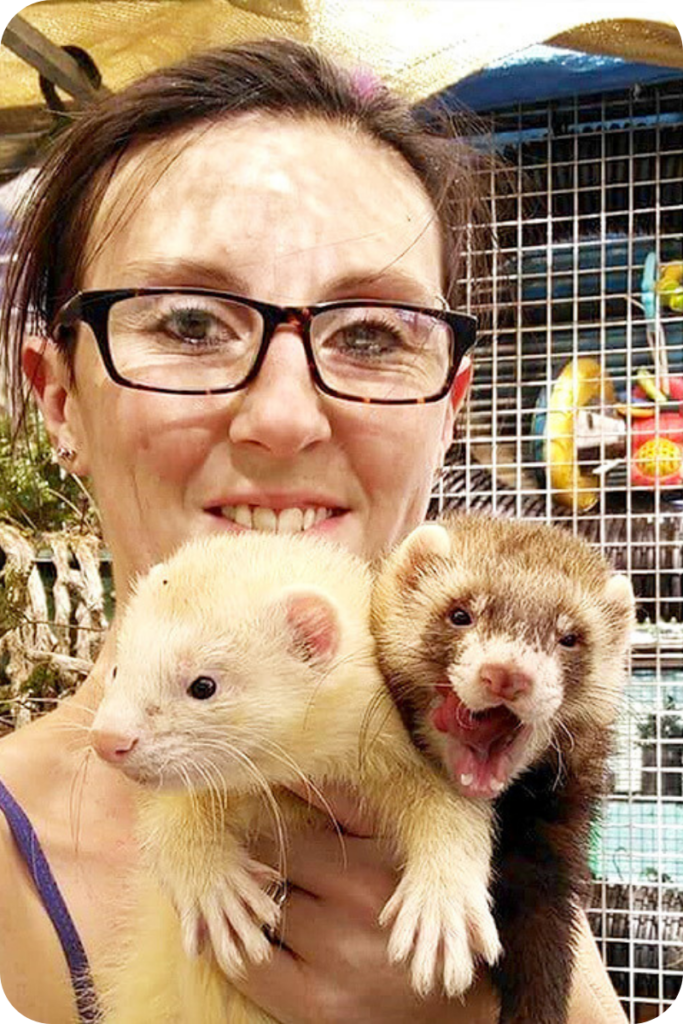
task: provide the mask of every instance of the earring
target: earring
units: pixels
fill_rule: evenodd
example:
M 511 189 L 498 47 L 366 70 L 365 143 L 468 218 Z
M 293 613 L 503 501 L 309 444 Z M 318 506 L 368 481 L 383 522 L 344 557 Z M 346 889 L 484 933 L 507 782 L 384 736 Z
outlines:
M 77 454 L 75 450 L 65 445 L 58 445 L 56 452 L 56 457 L 58 461 L 71 462 Z

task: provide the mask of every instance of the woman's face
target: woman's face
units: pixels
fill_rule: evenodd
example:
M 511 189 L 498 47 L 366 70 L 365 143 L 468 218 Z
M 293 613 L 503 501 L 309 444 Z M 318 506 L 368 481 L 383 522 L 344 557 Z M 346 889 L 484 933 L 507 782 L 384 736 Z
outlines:
M 312 383 L 297 329 L 284 325 L 276 331 L 257 379 L 247 389 L 230 395 L 190 396 L 146 393 L 117 386 L 108 377 L 89 329 L 82 326 L 75 358 L 75 387 L 61 376 L 62 400 L 44 403 L 53 438 L 76 449 L 73 471 L 90 476 L 113 559 L 119 593 L 131 576 L 157 562 L 190 537 L 220 531 L 300 527 L 305 518 L 292 510 L 314 510 L 314 530 L 370 558 L 405 535 L 424 516 L 434 471 L 452 434 L 453 402 L 449 399 L 423 406 L 365 406 L 318 394 Z M 83 289 L 165 285 L 207 287 L 284 305 L 301 305 L 335 299 L 374 298 L 435 306 L 441 290 L 441 245 L 433 209 L 421 186 L 395 153 L 352 131 L 318 122 L 292 122 L 252 115 L 137 150 L 118 168 L 96 218 L 86 252 Z

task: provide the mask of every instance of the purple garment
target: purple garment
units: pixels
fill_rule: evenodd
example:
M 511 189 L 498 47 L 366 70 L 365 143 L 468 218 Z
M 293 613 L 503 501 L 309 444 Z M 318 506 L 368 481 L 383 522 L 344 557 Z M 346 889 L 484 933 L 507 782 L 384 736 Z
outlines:
M 46 911 L 56 931 L 67 961 L 72 980 L 80 1021 L 84 1024 L 90 1024 L 98 1019 L 97 1004 L 89 965 L 85 951 L 72 919 L 57 885 L 33 827 L 25 813 L 0 780 L 0 810 L 4 813 L 19 851 L 30 873 Z

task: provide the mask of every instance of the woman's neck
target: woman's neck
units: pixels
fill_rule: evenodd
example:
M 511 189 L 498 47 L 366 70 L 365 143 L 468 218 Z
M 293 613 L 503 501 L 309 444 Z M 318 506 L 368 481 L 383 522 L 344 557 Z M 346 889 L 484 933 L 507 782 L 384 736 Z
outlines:
M 104 694 L 105 681 L 115 664 L 116 626 L 114 622 L 108 632 L 104 643 L 90 672 L 85 680 L 71 696 L 63 703 L 74 710 L 81 708 L 93 716 Z

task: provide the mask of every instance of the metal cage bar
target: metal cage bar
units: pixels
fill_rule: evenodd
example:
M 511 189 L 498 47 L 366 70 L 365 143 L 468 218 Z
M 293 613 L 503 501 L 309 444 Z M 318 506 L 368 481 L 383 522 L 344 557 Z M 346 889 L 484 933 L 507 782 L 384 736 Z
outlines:
M 683 457 L 683 396 L 672 398 L 672 381 L 683 383 L 683 79 L 647 87 L 502 110 L 484 118 L 486 129 L 474 141 L 480 148 L 491 149 L 506 163 L 506 171 L 491 172 L 496 248 L 490 247 L 491 327 L 475 351 L 475 384 L 432 511 L 454 508 L 486 509 L 498 514 L 542 518 L 584 535 L 632 578 L 638 599 L 639 623 L 631 659 L 631 672 L 612 767 L 613 786 L 595 830 L 591 864 L 594 881 L 589 917 L 609 972 L 632 1023 L 654 1019 L 672 1003 L 683 981 Z M 558 435 L 554 410 L 559 376 L 576 359 L 590 359 L 601 384 L 588 398 L 575 386 Z M 655 260 L 657 282 L 680 265 L 679 300 L 647 289 L 647 270 Z M 552 437 L 564 440 L 569 466 L 553 455 Z M 681 480 L 670 479 L 677 457 Z

